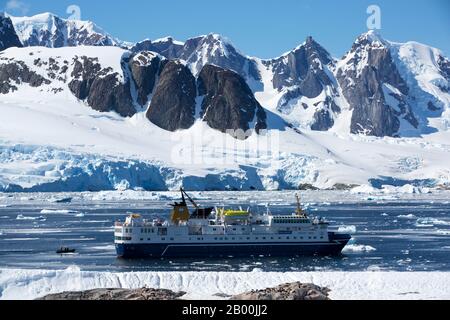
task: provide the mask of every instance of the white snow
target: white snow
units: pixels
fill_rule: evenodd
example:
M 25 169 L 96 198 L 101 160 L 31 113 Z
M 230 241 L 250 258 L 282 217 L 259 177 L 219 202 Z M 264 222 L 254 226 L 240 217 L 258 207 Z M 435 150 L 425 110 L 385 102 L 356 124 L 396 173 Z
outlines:
M 72 267 L 59 271 L 41 270 L 7 269 L 0 269 L 0 299 L 34 299 L 48 294 L 66 291 L 77 291 L 98 288 L 137 288 L 144 287 L 161 288 L 188 292 L 184 299 L 221 299 L 214 295 L 220 293 L 230 295 L 242 293 L 255 289 L 262 289 L 296 281 L 324 286 L 331 289 L 330 298 L 337 300 L 350 300 L 355 299 L 370 300 L 374 299 L 389 300 L 412 299 L 450 299 L 450 293 L 447 289 L 450 285 L 450 273 L 444 272 L 384 272 L 380 271 L 372 272 L 262 272 L 256 269 L 251 272 L 138 272 L 118 273 L 81 271 L 76 267 Z

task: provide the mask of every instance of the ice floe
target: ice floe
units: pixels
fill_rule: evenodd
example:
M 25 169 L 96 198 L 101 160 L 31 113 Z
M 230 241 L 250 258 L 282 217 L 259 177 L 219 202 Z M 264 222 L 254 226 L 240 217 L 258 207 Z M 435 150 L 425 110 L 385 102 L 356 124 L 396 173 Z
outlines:
M 352 225 L 348 225 L 350 226 L 339 226 L 338 228 L 338 232 L 342 233 L 346 233 L 353 234 L 357 232 L 357 230 L 356 226 Z
M 50 209 L 44 209 L 39 213 L 44 214 L 74 214 L 78 213 L 77 211 L 69 210 Z
M 16 219 L 17 220 L 31 220 L 35 221 L 33 220 L 45 221 L 46 219 L 46 217 L 42 216 L 37 217 L 25 216 L 21 214 L 19 214 Z
M 348 244 L 343 250 L 342 252 L 345 253 L 364 252 L 369 252 L 376 251 L 376 248 L 373 247 L 368 245 L 350 244 Z
M 218 299 L 217 293 L 229 295 L 237 294 L 254 289 L 262 289 L 276 286 L 280 284 L 299 281 L 327 287 L 331 289 L 330 298 L 335 299 L 361 299 L 365 300 L 376 299 L 394 300 L 399 299 L 450 299 L 450 272 L 381 272 L 376 266 L 365 272 L 262 272 L 254 268 L 252 272 L 127 272 L 123 273 L 82 271 L 77 267 L 70 267 L 61 271 L 48 270 L 0 269 L 0 299 L 34 299 L 48 294 L 66 291 L 77 291 L 98 288 L 137 288 L 144 287 L 161 288 L 188 292 L 184 298 L 191 299 Z M 407 294 L 411 292 L 416 294 Z

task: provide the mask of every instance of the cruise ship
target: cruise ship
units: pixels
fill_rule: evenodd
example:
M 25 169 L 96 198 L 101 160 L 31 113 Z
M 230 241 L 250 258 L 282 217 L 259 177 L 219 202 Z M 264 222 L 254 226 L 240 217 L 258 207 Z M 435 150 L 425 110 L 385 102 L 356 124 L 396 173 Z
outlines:
M 234 210 L 222 208 L 202 208 L 181 188 L 182 201 L 172 205 L 173 209 L 168 220 L 155 219 L 150 221 L 145 219 L 139 214 L 130 214 L 124 222 L 115 222 L 115 245 L 118 257 L 125 258 L 164 258 L 225 257 L 266 256 L 334 255 L 339 254 L 352 237 L 348 234 L 328 231 L 329 224 L 321 218 L 310 218 L 305 210 L 301 208 L 300 201 L 297 195 L 297 209 L 293 213 L 285 215 L 273 215 L 269 212 L 262 214 L 254 214 L 249 210 Z M 193 209 L 191 214 L 187 203 L 186 198 L 191 202 Z

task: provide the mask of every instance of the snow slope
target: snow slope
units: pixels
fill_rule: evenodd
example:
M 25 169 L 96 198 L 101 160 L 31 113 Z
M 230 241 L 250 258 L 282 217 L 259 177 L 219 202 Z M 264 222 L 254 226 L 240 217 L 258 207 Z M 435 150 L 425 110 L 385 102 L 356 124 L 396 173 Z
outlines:
M 18 90 L 2 96 L 0 103 L 0 191 L 68 191 L 137 189 L 172 190 L 182 185 L 189 189 L 208 190 L 295 189 L 301 184 L 310 184 L 320 188 L 330 188 L 337 184 L 362 185 L 371 183 L 378 186 L 385 184 L 403 185 L 407 184 L 433 186 L 450 183 L 450 167 L 448 163 L 450 148 L 450 131 L 442 129 L 416 138 L 379 138 L 348 134 L 348 131 L 335 129 L 325 132 L 312 131 L 306 128 L 301 131 L 285 128 L 269 113 L 268 120 L 269 130 L 267 135 L 253 135 L 245 141 L 239 141 L 209 127 L 199 120 L 189 129 L 172 133 L 162 130 L 147 120 L 143 109 L 129 119 L 114 113 L 99 113 L 75 98 L 68 88 L 68 80 L 53 79 L 50 84 L 35 88 L 25 84 L 18 85 Z M 58 62 L 71 61 L 76 56 L 96 56 L 102 67 L 111 67 L 111 72 L 117 72 L 124 79 L 120 58 L 130 52 L 116 47 L 84 47 L 51 49 L 41 48 L 10 48 L 2 53 L 2 57 L 24 61 L 32 71 L 45 76 L 46 69 L 35 65 L 35 59 L 47 60 L 53 56 Z M 343 129 L 350 113 L 342 112 L 341 117 L 347 117 L 336 124 Z M 269 85 L 270 74 L 263 75 L 263 80 Z M 66 75 L 70 76 L 73 65 L 69 63 Z
M 450 299 L 450 273 L 444 272 L 360 272 L 261 272 L 256 269 L 249 273 L 239 272 L 137 272 L 120 273 L 80 271 L 76 266 L 60 271 L 12 269 L 0 269 L 0 299 L 10 299 L 27 300 L 65 291 L 78 291 L 99 288 L 138 288 L 143 287 L 160 288 L 188 292 L 184 299 L 219 299 L 216 294 L 234 295 L 254 289 L 263 289 L 276 286 L 281 284 L 299 281 L 327 287 L 331 289 L 330 298 L 336 300 L 346 300 L 359 299 L 366 300 L 379 299 L 384 300 L 415 299 Z

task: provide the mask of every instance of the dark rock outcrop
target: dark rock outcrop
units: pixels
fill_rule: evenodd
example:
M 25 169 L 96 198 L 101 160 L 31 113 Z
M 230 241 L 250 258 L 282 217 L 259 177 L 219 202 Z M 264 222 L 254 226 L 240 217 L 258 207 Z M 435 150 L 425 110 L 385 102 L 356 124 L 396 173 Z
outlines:
M 0 63 L 0 94 L 6 94 L 17 90 L 19 88 L 16 86 L 25 83 L 29 84 L 32 87 L 39 87 L 44 84 L 50 84 L 50 80 L 47 79 L 38 74 L 33 71 L 31 71 L 25 63 L 21 61 L 14 61 L 16 62 Z
M 171 37 L 167 37 L 158 41 L 152 41 L 148 39 L 137 43 L 130 49 L 132 52 L 137 53 L 143 51 L 150 51 L 155 52 L 168 59 L 171 60 L 179 58 L 180 54 L 183 49 L 183 45 L 177 42 Z
M 172 300 L 180 300 L 187 292 L 175 292 L 165 289 L 139 288 L 141 289 L 98 289 L 76 292 L 66 292 L 54 294 L 50 294 L 36 300 L 129 300 L 157 300 L 161 301 Z M 214 294 L 222 298 L 230 298 L 230 300 L 330 300 L 328 296 L 330 291 L 329 289 L 311 284 L 304 284 L 298 282 L 294 283 L 283 284 L 277 287 L 260 290 L 255 290 L 237 295 L 233 296 L 222 294 Z
M 96 289 L 79 292 L 66 292 L 55 294 L 51 294 L 35 300 L 81 300 L 85 301 L 92 300 L 158 300 L 162 301 L 171 300 L 178 300 L 187 293 L 183 292 L 174 292 L 170 290 L 145 288 L 141 288 L 139 289 Z
M 441 73 L 446 80 L 450 83 L 450 60 L 440 55 L 439 56 L 438 60 L 437 58 L 437 63 L 441 72 Z M 449 86 L 450 88 L 450 84 L 449 84 L 443 89 L 441 88 L 443 91 L 448 92 L 450 91 Z
M 81 100 L 87 99 L 87 104 L 95 110 L 102 112 L 114 111 L 125 117 L 129 117 L 135 114 L 136 111 L 132 99 L 130 89 L 130 80 L 126 79 L 122 83 L 118 73 L 113 71 L 110 67 L 106 68 L 102 68 L 98 62 L 98 58 L 92 58 L 84 56 L 74 58 L 74 67 L 71 75 L 73 79 L 69 84 L 69 88 L 76 97 Z
M 137 101 L 142 107 L 147 103 L 149 95 L 153 92 L 156 82 L 158 76 L 160 71 L 162 59 L 157 55 L 151 52 L 143 51 L 133 56 L 130 60 L 130 68 L 131 72 L 135 85 L 136 90 L 138 95 L 137 97 Z
M 267 128 L 265 111 L 255 99 L 252 92 L 243 78 L 233 71 L 223 69 L 217 66 L 211 65 L 206 65 L 200 73 L 198 81 L 199 95 L 204 97 L 202 104 L 202 108 L 201 115 L 203 119 L 212 128 L 225 132 L 228 130 L 235 130 L 242 129 L 244 132 L 250 129 L 254 129 L 258 132 L 263 129 Z
M 311 284 L 303 284 L 299 282 L 294 283 L 284 284 L 274 288 L 265 289 L 261 290 L 255 290 L 245 293 L 234 296 L 229 300 L 330 300 L 328 296 L 330 289 L 321 287 Z
M 194 124 L 195 118 L 196 94 L 197 92 L 195 78 L 187 67 L 178 61 L 168 61 L 163 68 L 149 108 L 147 112 L 147 118 L 153 123 L 163 129 L 170 131 L 175 131 L 181 129 L 188 129 Z
M 17 35 L 10 18 L 5 16 L 3 13 L 0 13 L 0 51 L 2 51 L 11 47 L 22 47 L 22 45 Z

